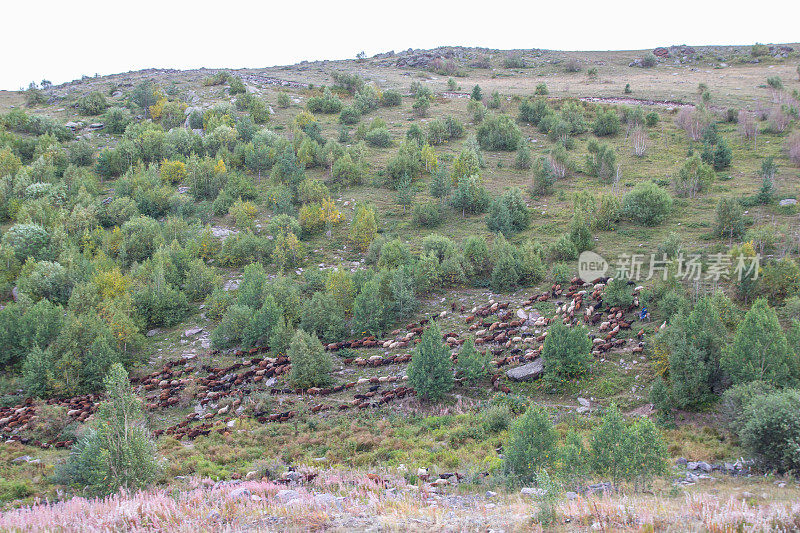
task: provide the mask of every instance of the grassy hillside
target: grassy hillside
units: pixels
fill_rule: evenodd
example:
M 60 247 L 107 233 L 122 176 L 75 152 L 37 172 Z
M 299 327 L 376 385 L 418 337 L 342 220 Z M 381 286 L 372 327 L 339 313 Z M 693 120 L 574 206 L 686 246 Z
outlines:
M 800 181 L 800 57 L 797 44 L 769 46 L 686 47 L 614 52 L 505 51 L 451 47 L 261 69 L 130 72 L 0 94 L 0 251 L 5 267 L 0 279 L 0 337 L 6 347 L 0 379 L 1 499 L 6 508 L 97 492 L 63 468 L 70 451 L 102 418 L 103 377 L 117 361 L 127 369 L 160 457 L 154 492 L 142 494 L 193 526 L 164 522 L 165 529 L 206 528 L 461 529 L 562 527 L 642 529 L 790 528 L 797 522 L 795 462 L 767 461 L 755 429 L 744 434 L 748 396 L 734 414 L 725 389 L 765 381 L 753 399 L 795 386 L 800 376 L 800 227 L 797 204 Z M 613 477 L 593 462 L 578 480 L 563 452 L 575 440 L 590 454 L 612 404 L 624 414 L 626 432 L 645 431 L 644 417 L 658 422 L 659 470 L 614 479 L 615 494 L 562 496 Z M 562 494 L 555 503 L 513 494 L 543 479 L 520 475 L 506 457 L 529 412 L 544 407 L 560 454 L 545 461 Z M 706 273 L 718 255 L 746 253 L 761 254 L 759 279 L 747 284 L 731 279 L 680 280 L 675 256 L 701 254 Z M 450 386 L 433 402 L 408 370 L 426 329 L 437 324 Z M 561 323 L 591 339 L 559 373 L 549 332 Z M 66 509 L 56 507 L 23 514 L 9 512 L 2 527 L 35 530 Z M 577 253 L 585 249 L 600 254 L 612 267 L 602 279 L 579 279 Z M 644 277 L 607 286 L 618 259 L 642 253 Z M 651 225 L 634 197 L 646 185 L 670 207 Z M 458 355 L 473 340 L 485 362 L 476 380 L 469 380 Z M 295 515 L 282 506 L 275 483 L 299 489 L 307 503 Z M 647 276 L 651 254 L 669 254 L 669 281 Z M 539 379 L 516 381 L 510 369 L 543 362 Z M 715 465 L 712 479 L 694 475 L 678 457 Z M 247 488 L 248 505 L 232 506 L 227 482 Z M 747 358 L 768 343 L 755 330 L 784 343 L 769 344 L 757 371 Z M 308 353 L 313 360 L 310 381 L 300 381 L 299 369 Z M 470 178 L 480 201 L 458 203 Z M 310 494 L 342 499 L 335 513 Z M 298 330 L 316 334 L 322 344 L 299 344 Z M 461 517 L 455 521 L 424 505 L 433 502 Z M 136 528 L 118 517 L 101 528 Z

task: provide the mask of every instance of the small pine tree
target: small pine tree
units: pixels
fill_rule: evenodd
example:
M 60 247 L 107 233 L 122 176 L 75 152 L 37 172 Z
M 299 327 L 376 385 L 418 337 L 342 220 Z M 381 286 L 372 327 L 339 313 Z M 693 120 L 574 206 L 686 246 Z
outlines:
M 580 216 L 576 213 L 573 217 L 570 228 L 570 239 L 575 245 L 578 253 L 594 248 L 594 239 L 588 226 L 583 217 Z
M 533 162 L 530 148 L 527 143 L 523 143 L 518 150 L 515 161 L 515 168 L 521 170 L 528 170 L 532 168 Z
M 273 331 L 277 326 L 283 316 L 283 308 L 278 305 L 272 295 L 267 295 L 264 299 L 264 303 L 258 311 L 252 315 L 248 325 L 243 334 L 242 339 L 242 347 L 246 349 L 253 347 L 257 347 L 264 346 L 268 341 Z
M 664 342 L 671 349 L 669 357 L 669 375 L 671 386 L 671 397 L 677 408 L 698 407 L 714 398 L 713 393 L 721 388 L 723 383 L 720 368 L 720 358 L 723 347 L 727 340 L 727 332 L 709 296 L 699 300 L 692 311 L 688 316 L 678 315 L 672 318 L 668 329 L 662 333 Z
M 473 338 L 469 338 L 463 345 L 459 353 L 457 363 L 457 368 L 462 374 L 465 381 L 471 385 L 488 376 L 489 364 L 489 358 L 488 353 L 482 353 L 476 349 Z
M 325 352 L 321 343 L 315 335 L 310 335 L 301 329 L 298 329 L 292 338 L 287 354 L 291 363 L 291 371 L 289 380 L 293 387 L 305 389 L 310 387 L 325 386 L 331 382 L 331 360 Z
M 591 341 L 588 336 L 588 331 L 583 325 L 571 328 L 566 326 L 560 322 L 556 322 L 549 330 L 544 342 L 542 354 L 545 364 L 545 377 L 552 382 L 573 378 L 581 375 L 586 372 L 591 361 Z
M 446 170 L 442 167 L 439 167 L 433 176 L 430 186 L 430 192 L 431 196 L 437 199 L 442 203 L 444 203 L 450 195 L 451 191 L 451 182 Z
M 738 237 L 744 233 L 745 227 L 742 208 L 737 200 L 733 198 L 720 198 L 716 210 L 716 219 L 715 230 L 717 235 L 721 237 L 727 237 L 732 240 L 734 237 Z
M 508 237 L 512 234 L 514 229 L 512 225 L 510 213 L 506 205 L 501 198 L 495 198 L 490 205 L 488 215 L 486 219 L 487 227 L 490 231 L 502 233 L 504 236 Z
M 721 365 L 734 385 L 758 380 L 767 382 L 777 386 L 790 386 L 796 381 L 798 374 L 798 357 L 789 348 L 787 340 L 778 320 L 777 314 L 764 298 L 758 298 L 737 328 L 733 341 L 723 353 Z
M 403 213 L 405 213 L 407 208 L 413 204 L 416 193 L 416 191 L 412 185 L 411 180 L 406 174 L 400 181 L 397 186 L 396 199 L 397 203 L 403 207 Z
M 70 456 L 58 473 L 58 477 L 67 484 L 88 487 L 92 493 L 100 495 L 110 494 L 120 489 L 133 491 L 144 487 L 154 480 L 160 471 L 160 465 L 156 457 L 157 448 L 148 431 L 141 401 L 133 393 L 127 373 L 120 363 L 114 363 L 105 379 L 106 399 L 100 404 L 95 420 L 73 448 Z
M 661 433 L 650 419 L 646 417 L 641 417 L 628 428 L 629 443 L 630 441 L 628 460 L 630 464 L 628 471 L 628 479 L 633 481 L 642 488 L 648 487 L 654 477 L 665 474 L 667 470 L 666 458 L 668 457 L 668 448 Z
M 626 429 L 622 415 L 613 403 L 603 415 L 601 425 L 592 431 L 590 438 L 590 462 L 596 474 L 609 476 L 615 485 L 624 478 L 627 467 L 627 456 Z
M 375 211 L 372 207 L 361 205 L 357 208 L 351 227 L 349 236 L 356 248 L 363 252 L 367 250 L 377 234 L 377 223 Z
M 385 306 L 380 296 L 380 288 L 376 281 L 369 281 L 363 285 L 361 292 L 355 298 L 353 306 L 353 327 L 357 334 L 369 334 L 378 335 L 382 333 L 384 324 Z
M 558 468 L 559 475 L 567 485 L 573 488 L 576 492 L 580 491 L 591 472 L 591 468 L 589 462 L 589 453 L 586 449 L 580 435 L 571 429 L 566 435 L 564 444 L 559 448 L 557 456 Z
M 473 88 L 471 94 L 471 99 L 476 101 L 480 101 L 483 99 L 482 92 L 480 86 L 476 84 Z
M 508 443 L 504 451 L 504 468 L 509 475 L 524 483 L 536 479 L 537 473 L 553 464 L 556 457 L 556 448 L 558 440 L 558 436 L 545 408 L 531 406 L 526 411 L 512 426 Z
M 410 383 L 422 400 L 436 402 L 452 389 L 453 379 L 450 362 L 450 354 L 447 346 L 443 344 L 441 331 L 437 325 L 433 324 L 424 331 L 420 342 L 415 349 L 412 356 L 412 360 L 408 367 L 408 375 Z

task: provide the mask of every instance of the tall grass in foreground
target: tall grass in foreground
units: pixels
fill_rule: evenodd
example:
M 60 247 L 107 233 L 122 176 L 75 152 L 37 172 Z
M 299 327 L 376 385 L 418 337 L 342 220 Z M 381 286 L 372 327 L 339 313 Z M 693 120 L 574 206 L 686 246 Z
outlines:
M 196 479 L 187 490 L 170 489 L 117 494 L 103 498 L 91 499 L 76 497 L 64 502 L 46 503 L 8 511 L 0 515 L 0 531 L 199 531 L 240 529 L 294 531 L 325 528 L 335 530 L 381 529 L 423 531 L 455 530 L 472 531 L 490 528 L 540 530 L 533 501 L 516 493 L 487 500 L 480 497 L 464 496 L 465 505 L 453 508 L 443 501 L 433 506 L 434 496 L 422 488 L 408 485 L 398 476 L 384 475 L 379 483 L 362 473 L 332 472 L 320 476 L 309 486 L 297 489 L 299 497 L 288 501 L 278 498 L 278 492 L 286 487 L 269 482 L 256 481 L 210 486 Z M 555 504 L 553 521 L 568 528 L 613 531 L 672 530 L 737 531 L 800 530 L 800 501 L 758 504 L 748 499 L 692 493 L 681 497 L 659 497 L 645 494 L 600 496 L 569 501 L 562 499 Z M 383 483 L 396 488 L 387 491 Z M 457 493 L 457 489 L 449 488 L 448 492 Z

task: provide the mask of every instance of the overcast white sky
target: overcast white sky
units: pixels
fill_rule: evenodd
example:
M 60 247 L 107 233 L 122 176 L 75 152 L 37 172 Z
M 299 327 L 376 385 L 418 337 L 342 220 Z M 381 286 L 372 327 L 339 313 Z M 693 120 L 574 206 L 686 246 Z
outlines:
M 202 2 L 140 0 L 136 2 L 41 0 L 26 2 L 9 0 L 0 9 L 2 54 L 0 58 L 0 89 L 16 89 L 45 78 L 57 84 L 97 73 L 103 75 L 145 68 L 256 67 L 290 64 L 303 60 L 352 58 L 362 49 L 369 55 L 394 49 L 430 48 L 442 45 L 486 46 L 492 48 L 542 48 L 566 50 L 603 50 L 642 49 L 671 44 L 726 44 L 779 43 L 800 41 L 800 1 L 749 3 L 753 8 L 738 7 L 732 2 L 687 0 L 636 2 L 578 1 L 529 2 L 513 7 L 510 2 L 445 2 L 412 0 L 335 2 L 287 1 L 250 3 L 238 0 Z

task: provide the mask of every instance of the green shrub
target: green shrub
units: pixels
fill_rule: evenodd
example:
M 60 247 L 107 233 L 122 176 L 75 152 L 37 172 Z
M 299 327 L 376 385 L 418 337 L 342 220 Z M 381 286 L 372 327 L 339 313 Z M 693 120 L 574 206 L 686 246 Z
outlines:
M 578 250 L 575 244 L 570 237 L 569 234 L 565 234 L 556 241 L 550 246 L 548 255 L 554 260 L 559 261 L 570 261 L 578 258 Z
M 483 98 L 482 91 L 479 85 L 476 84 L 473 88 L 471 92 L 471 99 L 475 101 L 481 101 Z
M 426 96 L 418 96 L 412 105 L 412 109 L 416 117 L 423 117 L 427 116 L 430 106 L 430 99 Z
M 490 357 L 487 352 L 483 354 L 475 348 L 474 340 L 470 338 L 463 344 L 458 356 L 456 368 L 461 374 L 465 382 L 469 384 L 473 384 L 489 376 L 489 363 Z
M 682 166 L 678 174 L 674 179 L 674 183 L 677 195 L 693 197 L 698 193 L 707 190 L 716 177 L 713 168 L 704 162 L 696 155 L 692 155 Z
M 723 393 L 720 403 L 720 412 L 722 416 L 724 424 L 734 433 L 738 433 L 744 426 L 746 422 L 745 415 L 748 406 L 751 401 L 756 398 L 764 395 L 773 393 L 777 390 L 771 384 L 760 381 L 753 381 L 732 386 Z
M 99 406 L 95 420 L 73 448 L 68 459 L 59 470 L 57 476 L 61 482 L 77 487 L 87 487 L 92 494 L 107 495 L 122 489 L 133 491 L 143 488 L 155 480 L 161 468 L 156 456 L 157 448 L 146 427 L 146 422 L 141 402 L 132 392 L 127 373 L 120 364 L 114 364 L 105 379 L 106 398 Z
M 341 112 L 343 107 L 342 101 L 338 97 L 333 95 L 329 88 L 325 88 L 323 95 L 309 98 L 307 105 L 307 109 L 312 113 L 333 114 Z
M 380 101 L 380 105 L 384 107 L 393 107 L 400 106 L 402 102 L 402 96 L 400 92 L 395 90 L 386 90 L 381 94 Z
M 728 336 L 724 325 L 720 319 L 710 297 L 699 299 L 691 313 L 672 317 L 668 328 L 661 334 L 664 345 L 669 347 L 669 371 L 670 395 L 672 403 L 680 409 L 701 407 L 714 399 L 714 393 L 722 389 L 725 381 L 720 366 L 721 353 Z
M 624 278 L 615 278 L 606 285 L 603 301 L 609 305 L 609 306 L 627 308 L 632 304 L 633 300 L 632 290 L 630 286 Z
M 70 164 L 71 163 L 77 166 L 91 166 L 94 162 L 94 150 L 90 144 L 87 141 L 83 140 L 74 143 L 70 146 L 69 155 Z
M 306 332 L 315 334 L 324 342 L 332 342 L 342 338 L 347 334 L 347 330 L 344 310 L 333 296 L 320 292 L 315 292 L 311 299 L 306 301 L 302 309 L 300 327 Z
M 526 68 L 526 63 L 523 57 L 519 55 L 515 55 L 504 58 L 503 63 L 503 67 L 511 69 L 517 69 Z
M 535 196 L 544 196 L 552 193 L 553 186 L 557 177 L 552 164 L 551 160 L 545 157 L 540 157 L 535 168 L 533 182 L 531 188 L 531 194 Z
M 455 209 L 462 210 L 462 217 L 467 213 L 481 213 L 485 211 L 489 203 L 489 193 L 478 176 L 471 176 L 459 180 L 458 185 L 451 200 L 451 203 Z
M 365 141 L 371 146 L 384 148 L 391 145 L 391 138 L 388 129 L 385 127 L 380 127 L 371 130 L 366 134 Z
M 449 348 L 443 344 L 441 331 L 437 325 L 433 324 L 424 331 L 421 337 L 421 342 L 417 345 L 412 354 L 412 359 L 407 370 L 409 378 L 409 383 L 422 400 L 434 402 L 439 400 L 453 388 L 453 376 L 451 368 Z
M 189 306 L 186 294 L 170 286 L 157 286 L 153 285 L 137 292 L 134 296 L 134 306 L 148 329 L 161 326 L 170 327 L 174 326 L 181 322 L 189 312 Z
M 590 477 L 591 469 L 589 462 L 589 454 L 584 445 L 580 434 L 573 430 L 569 430 L 565 437 L 564 442 L 558 451 L 557 456 L 558 463 L 560 467 L 558 473 L 559 477 L 570 487 L 577 491 L 581 490 L 586 480 Z
M 103 114 L 109 106 L 103 94 L 99 92 L 92 92 L 81 97 L 78 101 L 77 106 L 81 114 L 93 116 Z
M 609 183 L 613 180 L 617 173 L 616 153 L 613 148 L 606 144 L 598 144 L 593 140 L 588 143 L 587 148 L 589 153 L 586 157 L 586 162 L 587 170 L 589 174 L 598 178 L 604 183 Z
M 513 151 L 517 149 L 522 141 L 522 135 L 520 129 L 508 115 L 492 115 L 484 121 L 479 127 L 477 133 L 477 139 L 482 149 L 487 150 L 493 150 Z
M 341 110 L 339 119 L 342 124 L 352 125 L 358 123 L 361 119 L 361 112 L 356 106 L 350 105 L 342 108 Z
M 458 118 L 448 115 L 444 119 L 448 139 L 458 139 L 463 137 L 465 132 L 465 128 L 462 122 Z
M 751 48 L 751 55 L 754 57 L 760 57 L 765 56 L 769 54 L 769 46 L 759 43 L 755 43 Z
M 733 384 L 738 384 L 753 381 L 762 381 L 778 386 L 789 386 L 795 382 L 799 374 L 798 357 L 788 345 L 786 337 L 780 325 L 775 310 L 769 306 L 766 299 L 758 298 L 737 328 L 733 341 L 724 351 L 721 360 L 721 365 Z
M 523 142 L 518 149 L 517 154 L 515 160 L 514 167 L 519 170 L 527 170 L 531 169 L 533 165 L 532 154 L 530 148 L 527 144 Z
M 503 404 L 496 404 L 482 411 L 480 416 L 481 422 L 481 426 L 485 434 L 492 435 L 497 434 L 507 429 L 511 422 L 511 412 L 508 406 Z
M 545 96 L 549 94 L 549 91 L 546 84 L 542 82 L 542 83 L 537 84 L 536 88 L 535 89 L 535 95 L 540 95 Z
M 7 502 L 14 500 L 21 500 L 33 495 L 34 491 L 27 480 L 0 480 L 0 501 Z
M 206 265 L 204 261 L 198 258 L 191 261 L 188 268 L 183 289 L 189 300 L 194 301 L 198 301 L 202 300 L 208 296 L 220 282 L 220 278 L 215 274 L 213 269 Z
M 122 240 L 122 247 L 124 250 L 126 262 L 131 265 L 134 262 L 141 262 L 149 258 L 163 241 L 161 233 L 161 228 L 158 222 L 151 217 L 143 216 L 138 216 L 127 221 L 121 226 Z
M 518 232 L 527 228 L 530 223 L 530 214 L 522 196 L 522 191 L 518 188 L 513 188 L 506 191 L 501 197 L 496 199 L 491 203 L 487 220 L 487 226 L 491 231 L 500 232 L 507 236 L 514 232 Z
M 21 292 L 37 301 L 43 298 L 55 303 L 67 304 L 72 288 L 72 282 L 65 267 L 57 262 L 41 261 L 34 263 L 26 263 L 17 281 L 17 285 Z
M 28 257 L 32 257 L 37 260 L 42 260 L 50 258 L 53 254 L 50 248 L 50 235 L 42 226 L 35 224 L 16 224 L 7 230 L 2 237 L 2 244 L 13 250 L 16 257 L 19 261 L 23 261 Z
M 615 485 L 622 481 L 636 481 L 645 486 L 655 476 L 666 472 L 667 449 L 663 437 L 650 419 L 643 417 L 631 425 L 626 425 L 619 410 L 613 404 L 603 415 L 601 424 L 593 430 L 590 439 L 590 462 L 595 473 L 610 477 Z
M 214 330 L 211 335 L 212 345 L 218 349 L 223 349 L 233 347 L 241 344 L 253 314 L 253 309 L 245 305 L 235 304 L 227 308 L 220 323 Z
M 779 473 L 791 473 L 800 471 L 800 454 L 797 443 L 800 442 L 800 391 L 790 390 L 788 391 L 771 393 L 755 397 L 748 403 L 743 416 L 744 424 L 739 433 L 744 447 L 763 467 L 775 470 Z
M 721 237 L 727 237 L 731 239 L 738 237 L 744 234 L 745 226 L 742 207 L 735 198 L 720 198 L 718 202 L 716 210 L 715 233 Z
M 331 376 L 332 362 L 316 335 L 311 335 L 299 328 L 293 336 L 288 349 L 288 355 L 292 365 L 289 380 L 293 387 L 305 389 L 311 387 L 325 386 L 331 382 Z
M 429 122 L 427 129 L 428 129 L 426 138 L 429 143 L 434 146 L 444 144 L 449 138 L 447 128 L 444 121 L 436 119 Z
M 530 406 L 526 411 L 511 427 L 508 444 L 504 448 L 504 468 L 509 476 L 521 483 L 528 483 L 534 480 L 539 472 L 551 466 L 555 459 L 558 440 L 558 436 L 545 408 Z
M 569 237 L 575 246 L 577 251 L 579 254 L 587 250 L 594 248 L 594 239 L 589 228 L 584 219 L 576 214 L 571 221 Z
M 645 68 L 651 68 L 657 66 L 657 58 L 652 52 L 648 52 L 642 57 L 641 62 L 641 66 Z
M 549 329 L 543 347 L 542 355 L 545 366 L 545 378 L 553 384 L 578 377 L 586 373 L 592 360 L 591 351 L 592 343 L 588 336 L 588 330 L 583 326 L 568 327 L 558 321 Z
M 620 121 L 617 112 L 613 109 L 609 109 L 607 110 L 599 110 L 596 116 L 593 126 L 593 132 L 598 136 L 606 136 L 618 134 L 620 127 Z
M 672 208 L 673 201 L 669 193 L 663 190 L 651 182 L 643 182 L 637 184 L 633 189 L 624 196 L 622 208 L 623 215 L 632 220 L 643 224 L 649 226 L 657 225 L 665 220 L 669 214 Z
M 648 127 L 653 127 L 657 125 L 659 121 L 659 115 L 655 111 L 651 111 L 646 114 L 645 118 L 645 122 Z
M 41 90 L 32 82 L 28 89 L 25 92 L 25 101 L 26 107 L 35 107 L 38 105 L 45 105 L 48 101 L 48 97 L 45 92 Z
M 412 220 L 414 224 L 421 227 L 432 228 L 436 227 L 441 224 L 444 218 L 444 214 L 440 205 L 433 202 L 414 203 L 412 214 Z
M 782 302 L 787 298 L 791 296 L 800 294 L 800 268 L 795 260 L 790 257 L 784 257 L 778 260 L 772 260 L 765 264 L 758 280 L 758 286 L 759 292 L 768 298 L 770 302 L 776 305 Z

